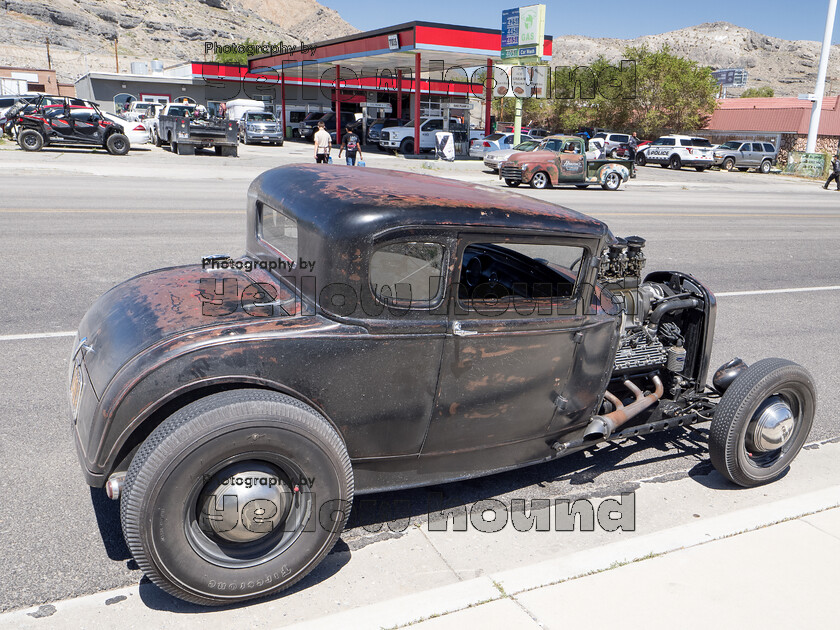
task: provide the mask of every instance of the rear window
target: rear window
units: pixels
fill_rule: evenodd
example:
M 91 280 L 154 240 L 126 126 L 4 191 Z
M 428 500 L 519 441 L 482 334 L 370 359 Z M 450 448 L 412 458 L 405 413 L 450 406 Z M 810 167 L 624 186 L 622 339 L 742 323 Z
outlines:
M 499 133 L 495 133 L 491 134 L 484 139 L 488 140 L 493 141 L 499 140 L 505 137 L 506 135 L 507 134 Z
M 193 111 L 194 107 L 190 106 L 170 106 L 168 111 L 169 115 L 176 116 L 185 117 L 189 115 Z
M 627 143 L 629 140 L 629 136 L 620 134 L 613 134 L 610 141 L 622 143 Z
M 607 134 L 602 132 L 599 132 L 592 137 L 595 138 L 606 138 Z
M 259 205 L 260 223 L 258 237 L 279 252 L 290 261 L 298 261 L 298 233 L 296 221 L 287 215 L 280 211 L 260 202 Z
M 711 148 L 711 143 L 708 139 L 702 138 L 692 138 L 693 146 L 698 147 L 702 147 Z

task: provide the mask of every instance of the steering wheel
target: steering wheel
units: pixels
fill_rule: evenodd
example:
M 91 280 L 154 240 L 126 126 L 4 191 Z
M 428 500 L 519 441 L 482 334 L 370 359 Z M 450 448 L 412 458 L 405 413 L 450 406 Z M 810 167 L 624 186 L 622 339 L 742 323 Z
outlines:
M 483 269 L 479 256 L 473 256 L 467 264 L 464 271 L 464 282 L 468 287 L 473 288 L 479 285 L 482 280 L 482 273 Z

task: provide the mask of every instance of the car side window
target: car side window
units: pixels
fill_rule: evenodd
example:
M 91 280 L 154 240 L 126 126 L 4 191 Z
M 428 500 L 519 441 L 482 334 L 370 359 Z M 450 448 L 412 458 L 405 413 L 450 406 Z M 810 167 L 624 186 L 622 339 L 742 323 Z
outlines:
M 371 256 L 369 270 L 369 278 L 372 292 L 377 299 L 386 304 L 401 307 L 432 308 L 442 301 L 443 291 L 443 276 L 444 246 L 433 242 L 406 241 L 388 244 L 376 250 Z
M 760 143 L 753 143 L 753 151 L 762 152 L 764 151 L 763 145 Z
M 439 120 L 430 120 L 424 125 L 423 130 L 426 131 L 435 131 L 443 129 L 443 121 Z
M 580 288 L 579 277 L 581 269 L 585 267 L 587 252 L 582 246 L 502 241 L 473 243 L 465 247 L 462 256 L 458 289 L 458 301 L 463 308 L 481 313 L 492 312 L 498 315 L 506 312 L 511 316 L 531 314 L 538 305 L 541 313 L 564 313 L 573 312 Z
M 773 145 L 768 143 L 764 143 L 764 150 L 769 153 L 771 153 L 775 152 L 775 149 Z

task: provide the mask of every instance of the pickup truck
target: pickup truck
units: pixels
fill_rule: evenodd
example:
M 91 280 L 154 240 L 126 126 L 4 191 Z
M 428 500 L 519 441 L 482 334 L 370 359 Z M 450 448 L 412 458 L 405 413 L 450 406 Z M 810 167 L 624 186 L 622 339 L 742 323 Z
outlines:
M 379 146 L 385 150 L 397 150 L 405 155 L 414 153 L 415 144 L 414 131 L 414 121 L 410 120 L 403 126 L 387 128 L 381 132 Z M 440 117 L 421 118 L 420 131 L 420 151 L 435 150 L 435 133 L 444 129 L 444 119 Z M 457 119 L 451 118 L 449 124 L 449 130 L 456 134 L 455 142 L 459 141 L 457 135 L 459 131 L 464 132 L 464 127 Z M 484 137 L 484 130 L 469 130 L 469 141 L 478 140 Z
M 207 116 L 203 118 L 197 112 L 197 106 L 185 104 L 167 104 L 155 120 L 154 131 L 155 145 L 160 146 L 165 142 L 170 145 L 172 152 L 180 155 L 193 154 L 197 148 L 213 147 L 217 155 L 236 157 L 238 153 L 238 122 L 231 120 Z
M 516 152 L 500 165 L 499 178 L 504 180 L 507 186 L 515 187 L 528 182 L 532 188 L 542 189 L 559 184 L 573 184 L 580 189 L 595 184 L 600 184 L 605 190 L 617 190 L 622 183 L 636 175 L 633 160 L 593 159 L 587 156 L 583 139 L 576 136 L 564 136 L 556 135 L 545 138 L 535 152 Z

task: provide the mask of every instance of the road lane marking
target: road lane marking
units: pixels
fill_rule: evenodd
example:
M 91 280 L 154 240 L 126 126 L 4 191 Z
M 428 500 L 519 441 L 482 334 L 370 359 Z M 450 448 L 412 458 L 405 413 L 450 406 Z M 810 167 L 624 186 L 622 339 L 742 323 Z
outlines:
M 76 335 L 76 331 L 65 331 L 61 332 L 52 332 L 42 333 L 22 334 L 0 335 L 0 341 L 10 341 L 25 340 L 49 338 L 72 337 Z
M 782 294 L 787 293 L 814 292 L 819 291 L 833 291 L 840 290 L 840 286 L 823 286 L 821 287 L 805 287 L 799 288 L 777 289 L 743 291 L 715 293 L 715 297 L 749 296 L 754 295 Z

